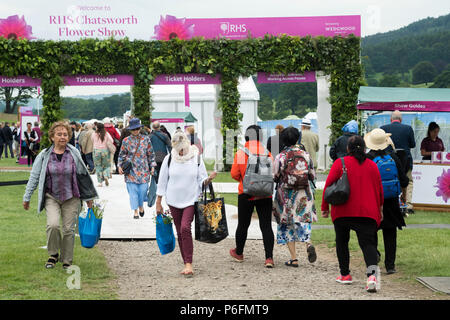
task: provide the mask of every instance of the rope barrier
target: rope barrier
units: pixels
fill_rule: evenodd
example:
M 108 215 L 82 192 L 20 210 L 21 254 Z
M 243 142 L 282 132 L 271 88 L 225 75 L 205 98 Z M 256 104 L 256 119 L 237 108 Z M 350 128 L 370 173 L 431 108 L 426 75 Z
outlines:
M 0 186 L 4 186 L 19 185 L 23 185 L 28 183 L 28 180 L 21 180 L 19 181 L 8 181 L 0 182 Z

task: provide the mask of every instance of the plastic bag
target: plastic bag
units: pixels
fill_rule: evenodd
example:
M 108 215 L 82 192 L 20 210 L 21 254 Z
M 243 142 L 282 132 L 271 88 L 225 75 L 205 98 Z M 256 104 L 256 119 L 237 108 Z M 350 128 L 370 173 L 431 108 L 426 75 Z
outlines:
M 79 226 L 78 228 L 81 241 L 81 245 L 86 248 L 92 248 L 97 244 L 100 237 L 101 231 L 102 219 L 97 219 L 92 209 L 93 208 L 89 208 L 85 216 L 80 215 L 78 221 Z
M 164 255 L 169 253 L 173 251 L 175 247 L 175 238 L 173 230 L 173 224 L 166 214 L 158 214 L 156 217 L 156 238 L 159 249 L 161 254 Z

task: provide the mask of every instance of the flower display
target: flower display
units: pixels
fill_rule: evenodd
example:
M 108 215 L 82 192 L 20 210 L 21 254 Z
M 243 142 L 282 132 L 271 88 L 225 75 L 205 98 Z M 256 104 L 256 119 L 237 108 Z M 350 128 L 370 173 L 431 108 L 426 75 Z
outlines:
M 25 20 L 23 15 L 20 19 L 18 15 L 14 15 L 4 19 L 0 19 L 0 36 L 9 39 L 29 39 L 27 40 L 33 39 L 32 34 L 32 27 L 26 24 Z
M 438 188 L 438 191 L 436 192 L 436 196 L 441 197 L 442 197 L 445 202 L 447 203 L 447 202 L 450 197 L 450 169 L 447 170 L 443 169 L 443 172 L 441 176 L 437 178 L 437 185 L 433 186 Z
M 192 38 L 194 33 L 194 24 L 186 25 L 186 18 L 178 19 L 175 16 L 167 15 L 165 17 L 161 16 L 159 24 L 154 27 L 155 35 L 156 40 L 169 40 L 176 37 L 180 39 L 185 40 Z

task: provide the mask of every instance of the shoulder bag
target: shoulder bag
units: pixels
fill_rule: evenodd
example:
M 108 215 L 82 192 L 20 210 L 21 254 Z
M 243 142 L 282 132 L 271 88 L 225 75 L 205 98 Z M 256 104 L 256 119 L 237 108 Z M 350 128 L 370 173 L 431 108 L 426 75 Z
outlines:
M 347 168 L 345 167 L 345 163 L 344 158 L 340 157 L 343 167 L 343 173 L 341 177 L 335 182 L 326 188 L 324 195 L 324 198 L 326 202 L 332 205 L 339 205 L 343 204 L 348 201 L 350 194 L 350 186 L 348 181 L 347 172 Z
M 132 168 L 132 164 L 134 160 L 134 158 L 140 146 L 141 140 L 140 138 L 139 142 L 138 147 L 137 147 L 135 152 L 131 160 L 127 160 L 122 163 L 122 170 L 126 176 L 127 175 L 130 174 Z

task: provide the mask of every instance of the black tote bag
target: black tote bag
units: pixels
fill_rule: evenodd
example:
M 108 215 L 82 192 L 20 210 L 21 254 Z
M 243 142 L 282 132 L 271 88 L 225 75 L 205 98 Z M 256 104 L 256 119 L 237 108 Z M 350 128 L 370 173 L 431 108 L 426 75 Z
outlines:
M 205 185 L 202 188 L 202 194 L 201 201 L 195 202 L 195 240 L 207 243 L 217 243 L 224 239 L 228 236 L 228 231 L 225 208 L 224 197 L 216 198 L 214 192 L 212 182 L 209 186 L 211 199 L 207 200 L 207 194 Z
M 345 167 L 345 163 L 344 158 L 340 158 L 342 162 L 343 168 L 343 173 L 341 177 L 335 182 L 331 185 L 327 187 L 325 191 L 324 198 L 326 202 L 332 205 L 339 205 L 343 204 L 348 201 L 350 194 L 350 186 L 348 181 L 347 172 L 347 168 Z

